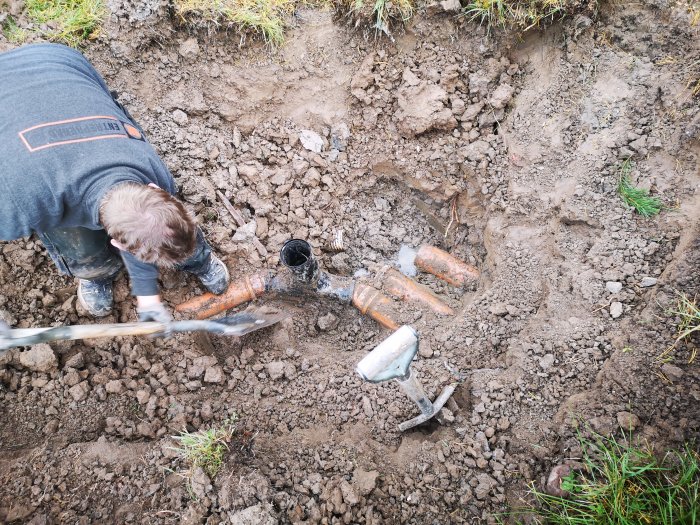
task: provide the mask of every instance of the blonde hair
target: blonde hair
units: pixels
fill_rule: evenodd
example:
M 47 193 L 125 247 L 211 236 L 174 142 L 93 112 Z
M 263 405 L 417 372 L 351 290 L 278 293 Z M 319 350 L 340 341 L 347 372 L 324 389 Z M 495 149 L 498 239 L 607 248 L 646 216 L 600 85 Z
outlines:
M 100 207 L 100 220 L 108 235 L 122 245 L 125 250 L 144 262 L 156 264 L 165 267 L 171 267 L 183 262 L 193 254 L 196 244 L 196 227 L 194 218 L 184 205 L 167 192 L 161 189 L 135 183 L 122 183 L 110 190 L 103 198 Z

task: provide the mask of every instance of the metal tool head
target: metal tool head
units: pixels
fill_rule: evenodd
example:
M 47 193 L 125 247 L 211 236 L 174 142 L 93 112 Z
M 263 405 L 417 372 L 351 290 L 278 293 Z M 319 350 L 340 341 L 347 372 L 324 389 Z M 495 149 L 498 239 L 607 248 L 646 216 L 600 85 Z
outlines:
M 241 336 L 254 331 L 273 325 L 282 320 L 288 318 L 291 314 L 269 306 L 262 306 L 260 307 L 250 307 L 244 311 L 230 316 L 211 320 L 211 322 L 221 325 L 221 331 L 216 331 L 222 335 L 232 335 Z
M 356 369 L 358 373 L 364 380 L 375 383 L 381 382 L 393 379 L 406 378 L 409 374 L 409 367 L 418 350 L 418 333 L 410 326 L 404 325 L 381 343 L 358 363 Z

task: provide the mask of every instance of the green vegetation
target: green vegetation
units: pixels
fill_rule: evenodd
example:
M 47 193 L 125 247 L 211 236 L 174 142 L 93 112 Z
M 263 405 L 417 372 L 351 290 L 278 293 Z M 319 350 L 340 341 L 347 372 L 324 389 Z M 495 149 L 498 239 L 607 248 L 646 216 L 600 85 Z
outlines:
M 629 159 L 624 161 L 620 169 L 620 173 L 618 185 L 618 192 L 626 204 L 634 209 L 641 215 L 645 217 L 650 217 L 658 214 L 663 208 L 662 201 L 657 197 L 649 196 L 649 189 L 640 188 L 633 185 L 629 175 L 632 169 L 631 161 Z
M 697 298 L 690 299 L 685 293 L 679 293 L 676 308 L 669 311 L 669 315 L 673 315 L 678 319 L 677 324 L 678 335 L 673 345 L 672 345 L 658 357 L 659 360 L 666 360 L 680 342 L 684 341 L 690 338 L 692 334 L 700 330 L 700 309 L 697 304 Z M 688 360 L 688 364 L 693 363 L 697 355 L 697 348 L 693 347 Z
M 15 20 L 12 16 L 8 16 L 2 26 L 3 35 L 7 38 L 9 42 L 13 43 L 18 44 L 25 42 L 28 36 L 28 32 L 24 29 L 18 26 Z
M 378 31 L 382 31 L 389 35 L 389 28 L 392 21 L 399 21 L 403 23 L 409 20 L 412 16 L 414 11 L 414 7 L 411 0 L 397 0 L 393 1 L 383 0 L 376 0 L 372 3 L 366 3 L 365 0 L 348 0 L 350 1 L 340 2 L 341 6 L 348 8 L 354 17 L 360 19 L 365 17 L 373 21 L 373 27 Z
M 228 444 L 231 440 L 235 431 L 235 415 L 219 425 L 206 430 L 190 433 L 186 431 L 172 438 L 178 441 L 180 446 L 175 449 L 187 463 L 189 468 L 184 476 L 190 479 L 196 468 L 202 468 L 210 478 L 214 478 L 223 465 L 224 456 L 229 449 Z
M 487 26 L 489 30 L 493 27 L 513 28 L 525 31 L 537 26 L 546 21 L 552 21 L 570 14 L 576 6 L 572 0 L 471 0 L 463 10 L 463 15 L 471 21 L 476 21 Z
M 557 497 L 535 490 L 531 491 L 541 508 L 534 512 L 541 519 L 540 523 L 572 525 L 697 525 L 700 521 L 700 455 L 688 445 L 683 450 L 668 453 L 660 459 L 650 450 L 611 438 L 596 435 L 593 440 L 580 439 L 584 455 L 583 461 L 585 466 L 582 472 L 574 472 L 562 480 L 561 488 L 570 494 L 564 497 Z
M 103 0 L 27 0 L 25 4 L 28 17 L 32 22 L 42 28 L 35 31 L 39 34 L 49 40 L 66 44 L 73 47 L 77 47 L 87 39 L 95 38 L 107 13 Z M 15 38 L 22 37 L 26 38 L 26 34 L 22 35 L 22 30 L 15 27 L 13 34 Z
M 251 32 L 259 35 L 268 43 L 272 45 L 279 45 L 283 43 L 284 39 L 285 20 L 301 2 L 293 0 L 174 0 L 175 13 L 185 22 L 196 25 L 214 25 L 227 24 L 235 26 L 245 32 Z

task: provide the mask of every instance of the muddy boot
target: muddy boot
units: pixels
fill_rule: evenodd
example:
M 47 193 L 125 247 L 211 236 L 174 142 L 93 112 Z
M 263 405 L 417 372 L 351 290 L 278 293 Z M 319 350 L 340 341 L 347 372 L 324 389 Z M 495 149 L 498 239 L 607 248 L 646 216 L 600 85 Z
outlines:
M 111 277 L 106 279 L 86 280 L 88 279 L 79 279 L 78 290 L 77 294 L 79 303 L 87 312 L 96 317 L 103 317 L 111 313 L 113 305 L 113 295 L 112 284 L 113 280 Z
M 221 294 L 227 289 L 230 279 L 229 271 L 224 263 L 216 256 L 212 254 L 207 264 L 200 270 L 192 272 L 209 291 L 214 294 Z

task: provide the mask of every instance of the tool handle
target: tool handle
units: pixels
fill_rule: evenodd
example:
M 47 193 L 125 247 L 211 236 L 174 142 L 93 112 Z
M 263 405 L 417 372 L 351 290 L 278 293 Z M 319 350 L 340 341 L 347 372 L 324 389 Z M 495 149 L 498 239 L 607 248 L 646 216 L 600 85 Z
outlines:
M 17 329 L 7 330 L 4 334 L 0 334 L 0 349 L 6 349 L 14 347 L 30 345 L 50 341 L 123 336 L 130 335 L 152 335 L 166 330 L 167 324 L 156 322 L 141 322 L 137 323 L 102 324 L 90 325 L 80 325 L 37 328 Z

